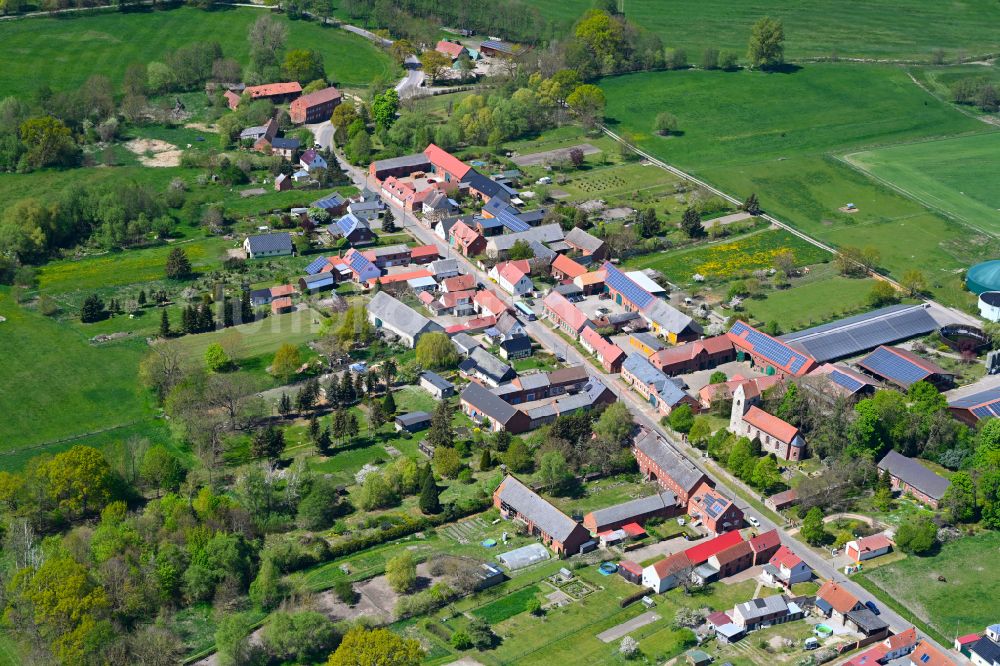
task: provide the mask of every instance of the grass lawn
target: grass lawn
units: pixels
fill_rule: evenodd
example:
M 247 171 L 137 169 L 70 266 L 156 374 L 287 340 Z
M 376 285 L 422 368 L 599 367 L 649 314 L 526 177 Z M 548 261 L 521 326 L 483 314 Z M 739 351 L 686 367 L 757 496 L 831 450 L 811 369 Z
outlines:
M 0 439 L 3 451 L 34 446 L 85 433 L 92 433 L 147 419 L 153 413 L 148 398 L 137 385 L 136 372 L 139 360 L 145 352 L 145 341 L 134 339 L 97 346 L 89 343 L 89 335 L 16 305 L 6 289 L 0 289 L 0 314 L 8 320 L 0 324 L 0 346 L 8 360 L 4 380 L 0 385 Z
M 939 554 L 932 557 L 911 556 L 902 561 L 863 573 L 860 577 L 878 587 L 883 593 L 879 595 L 883 600 L 890 598 L 898 601 L 924 622 L 946 637 L 978 631 L 995 620 L 994 608 L 983 600 L 1000 598 L 1000 582 L 992 573 L 1000 569 L 1000 532 L 987 532 L 975 537 L 968 537 L 943 545 Z M 946 582 L 940 582 L 938 576 L 943 576 Z
M 835 54 L 844 57 L 901 58 L 929 61 L 933 50 L 940 47 L 950 54 L 961 47 L 971 54 L 993 53 L 1000 49 L 1000 37 L 993 28 L 1000 19 L 1000 10 L 991 0 L 976 0 L 945 4 L 926 3 L 919 0 L 895 0 L 873 3 L 862 0 L 847 0 L 836 5 L 836 16 L 830 5 L 819 0 L 807 0 L 791 3 L 777 3 L 760 0 L 734 3 L 723 0 L 674 0 L 665 12 L 663 3 L 657 0 L 631 0 L 624 4 L 626 18 L 644 28 L 659 34 L 666 46 L 685 49 L 691 62 L 698 63 L 703 50 L 708 47 L 734 51 L 742 58 L 745 53 L 751 25 L 761 17 L 768 15 L 783 20 L 785 31 L 786 58 L 827 57 Z M 585 11 L 594 5 L 588 0 L 564 0 L 557 2 L 529 0 L 547 18 L 565 30 Z M 837 16 L 848 16 L 850 20 L 837 20 Z
M 1000 235 L 1000 189 L 996 185 L 1000 177 L 1000 132 L 990 134 L 913 143 L 850 154 L 844 157 L 848 162 L 906 195 L 943 214 L 981 231 L 995 236 Z M 968 169 L 969 164 L 977 164 L 975 169 Z
M 705 277 L 705 282 L 709 284 L 732 279 L 744 273 L 748 274 L 758 269 L 769 269 L 773 264 L 775 256 L 785 250 L 790 250 L 795 254 L 797 265 L 804 266 L 830 260 L 830 254 L 783 230 L 771 229 L 750 234 L 742 237 L 704 244 L 682 250 L 663 252 L 640 256 L 629 260 L 625 265 L 637 268 L 652 268 L 662 273 L 667 279 L 677 284 L 692 284 L 692 276 L 697 273 Z
M 492 625 L 503 621 L 527 610 L 527 605 L 529 601 L 537 597 L 540 591 L 538 585 L 531 585 L 474 610 L 472 614 L 485 620 Z
M 761 323 L 776 321 L 782 331 L 795 331 L 838 318 L 855 314 L 868 308 L 868 295 L 875 280 L 848 278 L 832 274 L 832 266 L 824 265 L 817 268 L 825 276 L 821 279 L 804 281 L 792 280 L 790 288 L 782 290 L 768 290 L 764 299 L 749 299 L 744 302 L 744 307 L 751 319 Z M 822 270 L 829 267 L 830 271 Z
M 264 11 L 254 9 L 216 6 L 211 12 L 185 7 L 151 11 L 109 12 L 90 15 L 64 15 L 57 18 L 35 18 L 4 22 L 0 27 L 0 39 L 6 46 L 0 59 L 0 89 L 9 95 L 27 96 L 44 83 L 56 90 L 79 87 L 91 74 L 106 74 L 117 87 L 128 64 L 163 60 L 168 51 L 193 43 L 215 41 L 221 44 L 224 54 L 247 65 L 249 57 L 248 29 Z M 306 21 L 291 21 L 276 13 L 274 17 L 288 27 L 288 48 L 317 49 L 323 56 L 327 75 L 339 86 L 365 86 L 376 76 L 392 77 L 399 71 L 389 58 L 368 41 L 341 29 Z
M 201 359 L 205 350 L 209 345 L 217 342 L 232 345 L 236 358 L 249 358 L 275 352 L 283 343 L 299 345 L 313 339 L 318 334 L 322 317 L 309 308 L 266 318 L 262 320 L 207 333 L 183 336 L 167 343 L 179 349 L 186 357 L 193 359 Z
M 50 262 L 39 269 L 39 289 L 45 293 L 56 293 L 98 289 L 161 280 L 165 277 L 164 271 L 167 256 L 174 247 L 182 247 L 195 270 L 220 267 L 225 249 L 235 246 L 235 242 L 219 238 L 206 238 L 198 240 L 182 242 L 142 249 L 114 251 L 77 260 L 62 260 Z
M 948 302 L 963 301 L 956 271 L 1000 251 L 997 240 L 942 217 L 914 200 L 870 178 L 833 156 L 876 146 L 961 134 L 988 133 L 988 127 L 927 94 L 911 81 L 905 71 L 882 65 L 811 64 L 789 74 L 735 73 L 697 71 L 646 73 L 605 79 L 602 84 L 609 101 L 607 115 L 619 129 L 631 131 L 640 146 L 739 197 L 756 191 L 765 209 L 831 245 L 875 246 L 881 253 L 881 268 L 897 276 L 916 264 L 927 274 L 937 295 Z M 665 107 L 678 117 L 683 135 L 666 138 L 652 134 L 652 119 Z M 851 201 L 859 210 L 852 214 L 837 210 Z

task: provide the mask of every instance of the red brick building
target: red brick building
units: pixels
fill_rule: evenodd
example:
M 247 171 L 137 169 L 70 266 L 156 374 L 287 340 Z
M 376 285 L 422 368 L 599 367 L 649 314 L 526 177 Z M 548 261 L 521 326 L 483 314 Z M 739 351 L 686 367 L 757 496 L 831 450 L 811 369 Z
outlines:
M 297 124 L 323 122 L 329 120 L 335 107 L 340 104 L 342 97 L 341 92 L 334 87 L 329 87 L 318 91 L 301 96 L 291 103 L 289 113 L 291 121 Z
M 713 532 L 719 534 L 738 529 L 742 526 L 744 517 L 742 510 L 738 508 L 734 502 L 706 483 L 702 483 L 690 496 L 687 513 L 695 520 L 701 520 L 704 526 Z
M 650 362 L 658 369 L 665 374 L 672 375 L 682 374 L 714 368 L 721 364 L 735 360 L 736 353 L 732 342 L 725 334 L 691 342 L 657 351 L 649 357 Z
M 584 527 L 536 494 L 512 475 L 508 475 L 495 490 L 493 496 L 494 505 L 505 519 L 524 522 L 530 535 L 537 536 L 554 552 L 560 556 L 577 554 L 581 546 L 592 538 Z
M 690 461 L 665 440 L 659 437 L 655 432 L 647 431 L 637 437 L 633 445 L 633 452 L 641 472 L 646 479 L 656 481 L 665 489 L 674 493 L 682 505 L 687 506 L 692 495 L 699 486 L 711 484 L 711 480 Z

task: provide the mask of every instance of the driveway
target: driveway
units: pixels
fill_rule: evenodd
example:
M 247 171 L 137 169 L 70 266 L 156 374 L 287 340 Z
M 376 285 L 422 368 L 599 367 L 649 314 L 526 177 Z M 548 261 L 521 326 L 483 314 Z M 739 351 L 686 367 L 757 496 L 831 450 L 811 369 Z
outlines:
M 661 619 L 660 615 L 652 611 L 648 611 L 627 621 L 598 634 L 596 637 L 603 642 L 609 643 L 623 637 L 632 632 Z
M 623 555 L 624 558 L 635 562 L 640 562 L 651 559 L 655 557 L 663 557 L 677 553 L 691 547 L 692 543 L 680 537 L 678 537 L 668 540 L 662 541 L 629 551 Z

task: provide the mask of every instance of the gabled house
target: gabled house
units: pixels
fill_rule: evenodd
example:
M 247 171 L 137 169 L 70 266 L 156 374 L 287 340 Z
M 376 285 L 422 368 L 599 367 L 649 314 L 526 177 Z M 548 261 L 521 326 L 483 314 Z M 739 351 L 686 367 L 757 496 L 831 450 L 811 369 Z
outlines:
M 974 665 L 978 666 L 997 666 L 1000 662 L 1000 624 L 994 624 L 987 627 L 984 635 L 967 645 L 966 652 Z
M 741 572 L 753 566 L 754 554 L 749 541 L 741 541 L 709 557 L 707 564 L 716 571 L 717 579 L 725 578 Z
M 489 273 L 490 278 L 494 279 L 503 290 L 514 296 L 519 297 L 534 291 L 534 285 L 528 275 L 530 268 L 526 260 L 510 261 L 500 263 L 494 266 Z
M 301 144 L 299 140 L 295 138 L 281 137 L 275 137 L 270 143 L 271 153 L 279 155 L 287 160 L 292 160 L 299 149 Z
M 657 482 L 663 488 L 675 494 L 680 504 L 686 507 L 691 496 L 702 485 L 710 482 L 709 477 L 699 469 L 685 456 L 678 451 L 667 441 L 652 431 L 644 430 L 633 440 L 633 454 L 638 464 L 640 472 L 646 480 Z
M 574 555 L 580 552 L 581 547 L 590 540 L 590 536 L 584 527 L 554 507 L 510 474 L 507 476 L 493 493 L 494 505 L 505 519 L 523 522 L 529 534 L 537 536 L 556 553 L 560 556 Z
M 753 560 L 753 566 L 761 566 L 769 562 L 781 545 L 780 538 L 777 529 L 773 529 L 752 537 L 748 542 L 754 555 Z
M 249 236 L 243 241 L 243 248 L 248 259 L 255 259 L 291 255 L 294 251 L 291 235 L 287 232 L 276 232 Z
M 543 300 L 543 316 L 572 337 L 577 339 L 584 329 L 593 326 L 588 317 L 578 307 L 556 291 L 550 291 Z
M 777 375 L 781 377 L 798 377 L 806 375 L 816 367 L 816 360 L 794 349 L 782 341 L 758 330 L 742 321 L 737 321 L 726 335 L 736 348 L 736 360 L 741 361 L 748 357 L 756 368 L 768 375 Z
M 585 327 L 580 338 L 581 345 L 591 353 L 598 357 L 605 371 L 611 373 L 620 372 L 626 355 L 624 351 L 612 342 L 599 334 L 597 330 L 591 327 Z
M 735 390 L 742 387 L 747 400 L 756 400 L 764 391 L 783 382 L 782 378 L 775 376 L 765 376 L 748 379 L 737 373 L 728 381 L 704 386 L 699 392 L 699 402 L 706 410 L 719 401 L 728 401 L 733 399 Z
M 419 385 L 439 400 L 443 400 L 448 398 L 455 394 L 455 386 L 451 383 L 436 373 L 431 371 L 425 371 L 420 376 Z
M 559 281 L 566 280 L 572 280 L 588 272 L 586 268 L 565 255 L 557 255 L 552 262 L 550 269 L 553 278 Z
M 323 156 L 318 153 L 315 149 L 309 149 L 300 154 L 299 163 L 303 169 L 309 172 L 315 169 L 324 169 L 328 168 L 327 162 Z
M 643 569 L 642 578 L 642 585 L 650 589 L 655 593 L 662 593 L 674 588 L 690 576 L 693 566 L 685 552 L 680 552 L 666 557 Z
M 255 142 L 262 139 L 268 143 L 276 137 L 279 130 L 279 126 L 275 120 L 271 117 L 264 125 L 245 128 L 241 132 L 239 137 L 241 141 L 247 140 Z
M 476 287 L 476 276 L 470 273 L 446 278 L 440 282 L 441 291 L 445 293 L 460 291 L 474 290 Z
M 474 300 L 477 312 L 484 315 L 490 315 L 497 318 L 507 311 L 507 307 L 501 299 L 489 290 L 484 289 L 477 292 Z
M 470 257 L 481 255 L 486 245 L 486 239 L 476 231 L 470 227 L 463 221 L 458 221 L 451 227 L 449 239 L 449 244 L 453 247 L 461 252 L 463 256 Z
M 910 653 L 914 650 L 917 644 L 917 635 L 914 626 L 910 628 L 886 638 L 882 644 L 886 647 L 885 659 L 890 660 L 897 659 Z
M 910 666 L 955 666 L 955 662 L 931 644 L 926 640 L 922 640 L 910 654 L 909 659 Z
M 843 587 L 832 581 L 825 581 L 816 594 L 816 607 L 824 616 L 838 622 L 843 626 L 847 620 L 847 614 L 852 611 L 864 609 L 864 605 L 852 594 Z
M 700 520 L 706 528 L 715 533 L 720 534 L 737 529 L 742 526 L 744 518 L 743 512 L 734 502 L 712 487 L 707 483 L 703 483 L 689 499 L 687 512 L 695 521 Z
M 335 192 L 326 196 L 311 203 L 310 206 L 316 208 L 326 211 L 329 215 L 334 216 L 342 215 L 348 207 L 348 201 L 338 193 Z
M 430 263 L 430 270 L 432 274 L 439 282 L 443 280 L 460 274 L 458 260 L 453 258 L 435 260 Z
M 421 336 L 430 332 L 439 332 L 443 330 L 441 326 L 425 317 L 385 292 L 378 292 L 370 301 L 367 308 L 369 321 L 377 328 L 388 330 L 398 336 L 402 342 L 411 348 L 415 347 L 416 343 Z
M 892 489 L 903 494 L 910 494 L 920 501 L 936 509 L 944 495 L 950 485 L 950 481 L 927 468 L 914 459 L 902 455 L 891 449 L 879 462 L 877 467 L 880 473 L 889 475 Z
M 459 370 L 463 376 L 481 381 L 491 386 L 496 387 L 517 377 L 517 373 L 509 366 L 482 348 L 478 346 L 470 353 L 469 357 L 460 363 Z
M 584 256 L 589 256 L 593 257 L 595 261 L 602 261 L 608 258 L 608 251 L 605 242 L 581 229 L 575 227 L 566 233 L 565 242 L 569 246 L 574 250 Z
M 431 171 L 445 182 L 449 189 L 457 188 L 463 177 L 470 171 L 471 167 L 441 148 L 432 143 L 428 145 L 424 152 L 431 165 Z
M 700 411 L 700 406 L 696 400 L 679 387 L 675 381 L 667 377 L 639 355 L 632 355 L 625 358 L 621 366 L 621 378 L 646 400 L 663 416 L 667 416 L 677 407 L 683 404 L 689 405 L 694 412 Z
M 499 352 L 501 357 L 505 360 L 514 360 L 531 356 L 533 351 L 531 340 L 528 336 L 519 336 L 510 338 L 503 340 L 499 343 Z
M 764 577 L 767 582 L 781 584 L 787 588 L 796 583 L 810 581 L 813 575 L 811 568 L 786 546 L 782 545 L 777 550 L 763 570 Z
M 364 246 L 372 244 L 376 240 L 376 236 L 370 227 L 367 222 L 355 216 L 351 213 L 348 213 L 329 226 L 328 230 L 332 235 L 342 237 L 352 246 Z
M 342 96 L 339 90 L 334 87 L 328 87 L 299 97 L 292 102 L 289 109 L 289 115 L 292 122 L 298 124 L 323 122 L 329 120 L 336 106 L 340 104 Z
M 513 434 L 517 434 L 528 431 L 531 422 L 527 415 L 476 382 L 471 382 L 461 392 L 459 401 L 462 411 L 473 421 L 486 426 L 488 430 L 494 432 L 505 430 Z
M 845 554 L 857 563 L 869 560 L 891 552 L 893 546 L 892 542 L 885 533 L 879 533 L 850 541 L 845 545 Z
M 652 293 L 628 274 L 618 269 L 609 262 L 605 262 L 602 269 L 605 273 L 604 290 L 614 302 L 629 311 L 639 312 L 654 333 L 662 336 L 673 344 L 698 338 L 702 332 L 701 326 L 691 318 Z
M 468 53 L 467 49 L 459 43 L 445 40 L 441 40 L 435 45 L 435 50 L 440 53 L 449 57 L 452 61 L 456 60 L 461 56 Z
M 669 491 L 663 491 L 656 494 L 596 510 L 585 515 L 583 519 L 583 525 L 593 534 L 617 529 L 631 523 L 641 526 L 650 518 L 668 518 L 677 516 L 683 508 L 678 504 L 676 495 Z
M 664 373 L 670 376 L 715 368 L 719 365 L 735 360 L 736 352 L 730 340 L 724 335 L 701 339 L 673 347 L 654 350 L 649 356 L 649 361 Z
M 381 200 L 376 198 L 376 199 L 364 201 L 353 201 L 347 204 L 347 211 L 359 219 L 369 223 L 380 218 L 383 214 L 385 207 Z
M 396 245 L 382 246 L 373 248 L 364 252 L 364 255 L 377 266 L 382 269 L 394 266 L 403 266 L 410 263 L 410 248 L 404 244 L 394 244 Z M 411 277 L 430 277 L 429 273 L 422 269 L 418 274 Z
M 381 270 L 361 252 L 351 247 L 343 257 L 343 263 L 350 273 L 352 278 L 356 283 L 364 285 L 378 279 L 381 274 Z
M 756 598 L 736 605 L 731 614 L 734 624 L 747 631 L 760 627 L 783 623 L 799 619 L 804 616 L 804 612 L 795 602 L 788 602 L 783 595 L 775 595 L 764 598 Z
M 297 82 L 294 81 L 290 82 L 280 82 L 246 87 L 244 93 L 252 99 L 268 99 L 276 103 L 286 102 L 299 96 L 302 91 L 302 86 Z
M 288 191 L 294 188 L 293 178 L 285 174 L 279 174 L 274 181 L 274 189 L 279 192 Z

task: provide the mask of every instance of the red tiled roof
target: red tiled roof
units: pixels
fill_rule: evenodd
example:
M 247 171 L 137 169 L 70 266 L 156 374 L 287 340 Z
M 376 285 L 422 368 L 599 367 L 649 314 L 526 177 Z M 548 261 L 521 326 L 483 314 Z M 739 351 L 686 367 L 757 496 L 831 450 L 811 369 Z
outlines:
M 884 644 L 880 643 L 868 650 L 856 656 L 842 666 L 878 666 L 880 660 L 886 655 L 889 650 Z
M 471 246 L 477 240 L 482 237 L 476 230 L 470 227 L 462 221 L 458 221 L 451 229 L 451 234 L 465 247 Z
M 817 597 L 825 601 L 836 610 L 841 613 L 846 613 L 853 609 L 859 602 L 856 597 L 848 591 L 833 581 L 826 581 L 817 592 Z
M 717 611 L 708 615 L 706 619 L 708 622 L 716 626 L 721 626 L 732 622 L 732 620 L 728 614 L 722 611 Z
M 467 290 L 463 291 L 451 291 L 446 293 L 441 296 L 440 302 L 447 307 L 453 307 L 461 302 L 471 301 L 474 297 L 476 292 L 473 290 Z
M 442 281 L 442 285 L 446 291 L 460 291 L 474 288 L 476 284 L 476 279 L 474 275 L 470 274 L 464 274 L 448 278 Z
M 600 335 L 596 329 L 589 327 L 585 327 L 582 333 L 583 340 L 587 342 L 603 360 L 611 364 L 626 354 L 624 351 L 612 342 Z
M 289 308 L 293 306 L 291 297 L 282 297 L 272 301 L 271 306 L 272 312 L 278 312 L 279 310 Z
M 887 646 L 890 650 L 895 650 L 907 646 L 915 644 L 917 637 L 915 627 L 910 627 L 910 628 L 902 632 L 893 635 L 887 638 L 885 642 Z M 957 640 L 961 642 L 961 638 Z
M 453 58 L 457 58 L 465 51 L 464 47 L 460 44 L 444 40 L 440 40 L 436 45 L 435 50 L 442 53 L 450 56 Z
M 662 579 L 681 571 L 689 567 L 693 564 L 690 560 L 685 552 L 680 552 L 669 556 L 653 564 L 652 566 L 658 577 Z
M 455 177 L 462 178 L 467 174 L 471 167 L 452 155 L 448 152 L 432 143 L 424 150 L 424 154 L 434 166 L 450 173 Z
M 552 271 L 558 271 L 571 279 L 582 275 L 588 272 L 586 268 L 565 255 L 557 255 L 552 264 Z
M 768 531 L 751 538 L 748 542 L 755 553 L 765 551 L 780 545 L 780 537 L 776 529 Z
M 641 536 L 646 534 L 646 532 L 641 526 L 634 522 L 630 523 L 627 523 L 620 528 L 624 530 L 627 535 L 631 537 L 636 537 Z
M 271 287 L 270 291 L 272 298 L 276 298 L 293 294 L 295 291 L 294 285 L 287 284 L 286 285 L 282 285 Z
M 241 96 L 230 90 L 226 90 L 222 95 L 226 98 L 228 107 L 232 110 L 235 110 L 239 105 L 241 100 Z
M 578 332 L 587 325 L 589 321 L 588 317 L 575 305 L 559 293 L 555 291 L 551 291 L 542 302 L 545 306 L 574 330 Z
M 433 295 L 427 291 L 420 291 L 417 296 L 418 300 L 420 300 L 424 305 L 429 305 L 435 300 Z
M 766 412 L 753 405 L 744 416 L 743 420 L 751 425 L 785 443 L 791 443 L 799 433 L 799 429 L 779 418 Z
M 341 92 L 333 86 L 301 96 L 293 101 L 290 106 L 290 110 L 299 110 L 306 111 L 308 108 L 341 98 Z
M 602 283 L 606 280 L 606 272 L 602 270 L 586 273 L 578 277 L 581 288 L 584 286 Z M 574 278 L 575 283 L 578 278 Z
M 725 548 L 714 555 L 722 567 L 729 563 L 751 554 L 752 550 L 748 541 L 742 541 Z
M 769 561 L 770 564 L 777 567 L 783 567 L 791 570 L 803 561 L 790 549 L 787 546 L 781 545 Z
M 439 256 L 439 251 L 435 245 L 425 245 L 412 248 L 411 251 L 411 258 L 423 258 L 435 256 Z
M 302 90 L 301 85 L 297 82 L 281 82 L 248 87 L 244 91 L 255 99 L 261 97 L 265 97 L 298 93 Z
M 412 271 L 383 276 L 378 278 L 378 282 L 381 284 L 390 284 L 417 278 L 426 277 L 432 277 L 430 270 L 422 269 Z
M 742 536 L 738 530 L 734 530 L 718 536 L 714 538 L 691 547 L 684 551 L 690 561 L 696 565 L 707 561 L 709 557 L 718 553 L 725 549 L 742 541 Z
M 501 278 L 511 285 L 515 285 L 519 281 L 527 275 L 527 272 L 513 262 L 506 262 L 498 267 L 498 277 Z
M 657 352 L 650 358 L 651 362 L 660 367 L 693 359 L 703 352 L 710 354 L 722 353 L 733 347 L 732 342 L 724 335 L 723 335 L 687 343 L 671 348 L 664 349 Z
M 961 645 L 966 645 L 978 641 L 982 636 L 979 634 L 973 633 L 956 638 L 956 641 Z
M 502 300 L 490 291 L 486 290 L 481 290 L 476 294 L 475 303 L 495 317 L 498 316 L 507 310 Z
M 496 324 L 496 317 L 491 315 L 469 320 L 463 323 L 450 326 L 445 328 L 445 332 L 450 335 L 461 332 L 478 331 L 484 330 Z
M 955 666 L 954 662 L 931 645 L 928 641 L 923 640 L 910 655 L 910 661 L 915 664 L 919 664 L 922 666 Z
M 640 576 L 642 575 L 642 567 L 638 563 L 628 560 L 621 560 L 618 564 L 619 568 L 623 569 L 635 575 Z
M 864 537 L 857 540 L 857 545 L 861 553 L 875 551 L 891 547 L 892 543 L 884 533 L 880 533 L 873 535 Z

